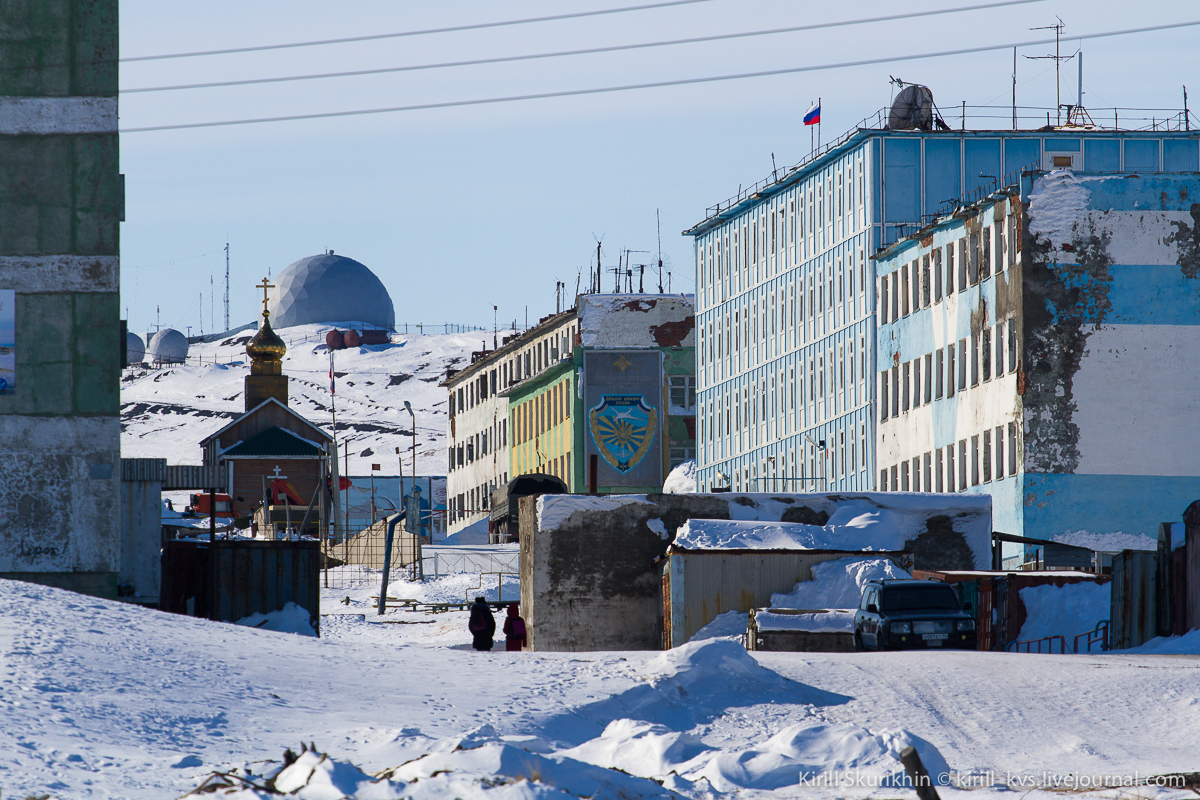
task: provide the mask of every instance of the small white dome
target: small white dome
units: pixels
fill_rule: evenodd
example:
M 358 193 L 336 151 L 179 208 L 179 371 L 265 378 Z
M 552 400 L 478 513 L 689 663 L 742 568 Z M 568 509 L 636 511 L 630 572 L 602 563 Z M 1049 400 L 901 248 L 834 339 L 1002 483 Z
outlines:
M 157 364 L 164 363 L 184 363 L 189 347 L 187 339 L 183 334 L 174 329 L 166 328 L 157 332 L 151 340 L 146 354 L 150 361 Z
M 146 349 L 142 339 L 135 333 L 131 332 L 127 332 L 127 341 L 126 345 L 127 353 L 125 367 L 142 362 L 145 356 Z

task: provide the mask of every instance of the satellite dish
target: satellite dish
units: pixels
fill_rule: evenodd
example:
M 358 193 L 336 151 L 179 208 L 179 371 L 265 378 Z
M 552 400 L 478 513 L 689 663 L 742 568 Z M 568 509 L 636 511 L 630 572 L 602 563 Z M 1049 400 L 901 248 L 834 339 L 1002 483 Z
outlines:
M 909 130 L 916 129 L 924 131 L 932 131 L 934 124 L 934 108 L 932 91 L 927 87 L 917 84 L 909 84 L 902 89 L 895 99 L 889 112 L 887 130 Z

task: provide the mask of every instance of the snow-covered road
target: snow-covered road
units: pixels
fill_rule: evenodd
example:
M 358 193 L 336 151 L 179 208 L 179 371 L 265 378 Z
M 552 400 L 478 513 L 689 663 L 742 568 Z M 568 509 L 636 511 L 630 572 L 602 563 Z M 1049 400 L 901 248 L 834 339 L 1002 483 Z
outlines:
M 372 772 L 406 765 L 369 796 L 566 796 L 598 791 L 603 795 L 653 796 L 666 788 L 695 797 L 739 789 L 748 797 L 773 790 L 795 795 L 801 771 L 856 768 L 884 778 L 896 770 L 895 751 L 908 742 L 960 774 L 1150 774 L 1200 769 L 1200 657 L 1136 655 L 1048 656 L 966 652 L 894 654 L 748 654 L 729 639 L 696 642 L 671 652 L 543 654 L 472 651 L 463 614 L 373 616 L 367 592 L 326 592 L 321 640 L 192 619 L 17 582 L 0 581 L 0 796 L 165 798 L 183 795 L 213 771 L 281 757 L 284 748 L 311 741 L 333 758 Z M 537 761 L 541 781 L 516 781 L 512 759 Z M 810 788 L 805 796 L 866 795 L 868 790 Z M 583 762 L 625 770 L 589 773 Z M 487 779 L 492 771 L 510 775 L 508 782 Z M 890 797 L 912 793 L 890 787 Z

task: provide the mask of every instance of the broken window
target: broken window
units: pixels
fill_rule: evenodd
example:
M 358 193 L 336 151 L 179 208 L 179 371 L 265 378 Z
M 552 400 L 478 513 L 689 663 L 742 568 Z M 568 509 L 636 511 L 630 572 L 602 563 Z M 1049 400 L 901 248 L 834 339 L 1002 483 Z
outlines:
M 930 255 L 926 254 L 921 259 L 922 264 L 921 269 L 921 299 L 923 308 L 929 307 L 931 303 L 931 290 L 932 292 L 931 279 Z
M 919 357 L 911 362 L 912 366 L 913 389 L 912 390 L 912 407 L 916 408 L 921 405 L 922 397 L 921 387 L 922 383 L 921 377 L 922 367 L 920 358 Z
M 1004 477 L 1004 429 L 1002 425 L 995 428 L 995 477 L 997 481 Z
M 884 370 L 880 374 L 879 392 L 880 412 L 880 420 L 883 421 L 887 420 L 889 416 L 888 370 Z
M 924 356 L 925 361 L 924 384 L 924 403 L 928 404 L 932 402 L 932 389 L 933 357 L 932 353 Z
M 972 333 L 971 338 L 971 386 L 977 386 L 979 383 L 979 357 L 980 353 L 979 342 L 979 333 Z
M 952 443 L 945 448 L 946 458 L 946 472 L 947 482 L 946 491 L 951 492 L 956 491 L 955 484 L 955 445 Z
M 906 262 L 901 269 L 901 316 L 907 316 L 910 312 L 910 264 Z
M 990 226 L 983 228 L 982 234 L 981 260 L 980 267 L 980 279 L 986 279 L 991 275 L 992 247 L 991 234 L 992 230 Z
M 965 291 L 968 287 L 968 257 L 967 246 L 968 244 L 966 236 L 958 241 L 958 259 L 959 263 L 958 272 L 958 291 Z
M 959 487 L 960 491 L 966 489 L 967 485 L 967 468 L 968 464 L 967 447 L 967 440 L 959 440 Z
M 942 251 L 941 248 L 935 248 L 932 253 L 933 296 L 934 302 L 941 302 L 943 295 Z
M 944 470 L 943 449 L 937 448 L 934 469 L 934 491 L 938 493 L 944 492 Z
M 990 328 L 985 328 L 981 333 L 981 356 L 982 378 L 984 382 L 990 381 L 991 377 L 991 342 L 992 332 Z
M 911 392 L 911 362 L 905 362 L 902 366 L 901 410 L 901 411 L 906 412 L 910 410 Z

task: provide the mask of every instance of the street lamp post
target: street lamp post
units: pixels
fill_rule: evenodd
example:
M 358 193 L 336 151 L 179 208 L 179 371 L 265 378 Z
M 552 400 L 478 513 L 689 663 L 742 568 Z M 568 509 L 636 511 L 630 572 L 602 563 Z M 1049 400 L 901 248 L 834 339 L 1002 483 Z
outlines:
M 419 499 L 416 504 L 416 518 L 413 522 L 416 533 L 416 555 L 418 575 L 419 580 L 424 581 L 422 557 L 422 538 Z M 416 498 L 416 464 L 417 450 L 416 435 L 415 414 L 409 401 L 405 400 L 403 405 L 410 415 L 412 430 L 412 488 Z

